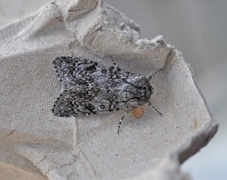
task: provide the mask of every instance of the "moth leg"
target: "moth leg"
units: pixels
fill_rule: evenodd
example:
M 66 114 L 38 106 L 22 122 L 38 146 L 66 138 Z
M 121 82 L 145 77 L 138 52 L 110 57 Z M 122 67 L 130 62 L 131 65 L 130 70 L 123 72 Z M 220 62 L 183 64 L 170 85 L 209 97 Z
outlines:
M 155 108 L 149 100 L 147 103 L 147 105 L 152 107 L 160 116 L 163 116 L 162 113 Z
M 146 77 L 148 80 L 149 82 L 152 78 L 152 77 L 164 69 L 162 68 L 156 71 L 151 75 L 149 75 Z
M 125 116 L 130 112 L 128 111 L 126 111 L 123 115 L 119 122 L 117 133 L 121 132 L 120 131 L 120 128 L 123 120 Z

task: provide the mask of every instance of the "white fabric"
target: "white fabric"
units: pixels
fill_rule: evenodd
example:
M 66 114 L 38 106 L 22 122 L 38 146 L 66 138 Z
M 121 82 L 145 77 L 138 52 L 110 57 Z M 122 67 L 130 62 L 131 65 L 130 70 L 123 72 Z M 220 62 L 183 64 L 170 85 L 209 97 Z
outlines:
M 179 164 L 203 147 L 215 133 L 217 129 L 216 123 L 212 120 L 204 102 L 195 85 L 190 69 L 179 52 L 173 47 L 166 45 L 160 35 L 152 40 L 141 39 L 139 27 L 131 20 L 115 9 L 97 0 L 81 0 L 75 1 L 71 0 L 67 2 L 55 1 L 44 6 L 33 14 L 6 26 L 0 28 L 0 85 L 0 159 L 2 163 L 10 164 L 38 175 L 46 176 L 50 179 L 119 179 L 123 178 L 144 179 L 189 179 L 186 175 L 179 171 Z M 152 105 L 162 112 L 163 118 L 150 107 L 144 107 L 145 112 L 141 118 L 137 120 L 132 114 L 128 114 L 123 121 L 120 134 L 116 134 L 118 123 L 124 112 L 122 111 L 78 118 L 61 118 L 53 116 L 51 109 L 61 90 L 61 86 L 58 80 L 52 63 L 55 58 L 61 56 L 73 56 L 87 58 L 108 65 L 112 64 L 110 56 L 114 58 L 120 68 L 143 75 L 147 75 L 164 66 L 164 70 L 152 78 L 152 85 L 154 89 L 154 93 L 151 98 Z

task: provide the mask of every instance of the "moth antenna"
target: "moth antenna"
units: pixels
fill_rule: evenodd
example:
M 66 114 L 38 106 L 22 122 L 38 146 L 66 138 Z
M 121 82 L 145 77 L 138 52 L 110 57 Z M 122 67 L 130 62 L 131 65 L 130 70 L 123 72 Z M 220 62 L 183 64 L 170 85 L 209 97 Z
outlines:
M 154 75 L 155 75 L 164 69 L 162 68 L 156 71 L 151 75 L 148 75 L 147 77 L 148 81 L 150 81 Z
M 160 116 L 163 116 L 162 113 L 155 108 L 149 100 L 147 103 L 147 105 L 152 107 Z

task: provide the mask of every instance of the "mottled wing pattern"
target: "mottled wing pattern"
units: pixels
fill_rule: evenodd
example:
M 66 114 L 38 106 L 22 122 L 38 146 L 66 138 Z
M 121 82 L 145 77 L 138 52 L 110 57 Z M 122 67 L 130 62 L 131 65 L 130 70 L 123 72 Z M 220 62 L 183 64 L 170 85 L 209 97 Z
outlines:
M 52 110 L 53 114 L 60 117 L 81 116 L 95 114 L 98 112 L 105 112 L 109 111 L 118 110 L 125 106 L 124 102 L 120 102 L 119 94 L 118 96 L 115 94 L 120 92 L 116 92 L 118 85 L 123 83 L 121 77 L 116 77 L 117 73 L 113 73 L 114 66 L 108 67 L 103 65 L 96 62 L 90 61 L 85 59 L 66 57 L 59 57 L 55 59 L 54 63 L 58 76 L 63 84 L 64 86 L 64 90 L 62 94 L 57 99 Z M 119 68 L 116 72 L 121 70 Z
M 53 107 L 52 111 L 54 115 L 61 117 L 80 116 L 88 115 L 96 113 L 95 108 L 92 104 L 92 102 L 90 99 L 94 98 L 93 97 L 81 92 L 73 90 L 64 90 L 62 94 L 58 97 Z
M 116 66 L 112 66 L 108 67 L 102 64 L 84 59 L 68 57 L 60 57 L 55 59 L 54 63 L 58 76 L 63 84 L 64 91 L 62 93 L 57 99 L 52 110 L 53 114 L 57 116 L 63 117 L 78 116 L 83 116 L 93 114 L 100 112 L 105 112 L 117 110 L 129 110 L 144 104 L 144 103 L 148 101 L 150 96 L 152 92 L 149 82 L 145 77 L 128 72 L 122 70 Z
M 59 57 L 55 59 L 54 63 L 59 79 L 63 83 L 64 87 L 64 91 L 57 99 L 52 110 L 53 114 L 57 116 L 63 117 L 78 116 L 82 116 L 91 114 L 95 114 L 96 112 L 92 104 L 92 100 L 97 96 L 100 91 L 99 86 L 96 81 L 92 75 L 96 69 L 98 63 L 84 59 L 67 57 Z
M 59 57 L 55 59 L 54 63 L 58 76 L 63 84 L 65 89 L 76 89 L 80 90 L 81 88 L 85 88 L 88 86 L 88 82 L 90 83 L 88 87 L 94 86 L 92 87 L 97 86 L 97 85 L 91 75 L 96 69 L 97 65 L 98 67 L 98 63 L 84 59 L 68 57 Z

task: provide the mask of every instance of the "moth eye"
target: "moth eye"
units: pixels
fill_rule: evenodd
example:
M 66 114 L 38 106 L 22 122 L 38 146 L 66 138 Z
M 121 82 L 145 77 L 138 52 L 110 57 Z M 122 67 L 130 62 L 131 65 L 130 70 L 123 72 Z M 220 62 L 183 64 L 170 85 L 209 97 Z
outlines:
M 100 108 L 103 109 L 106 107 L 103 105 L 101 105 Z

